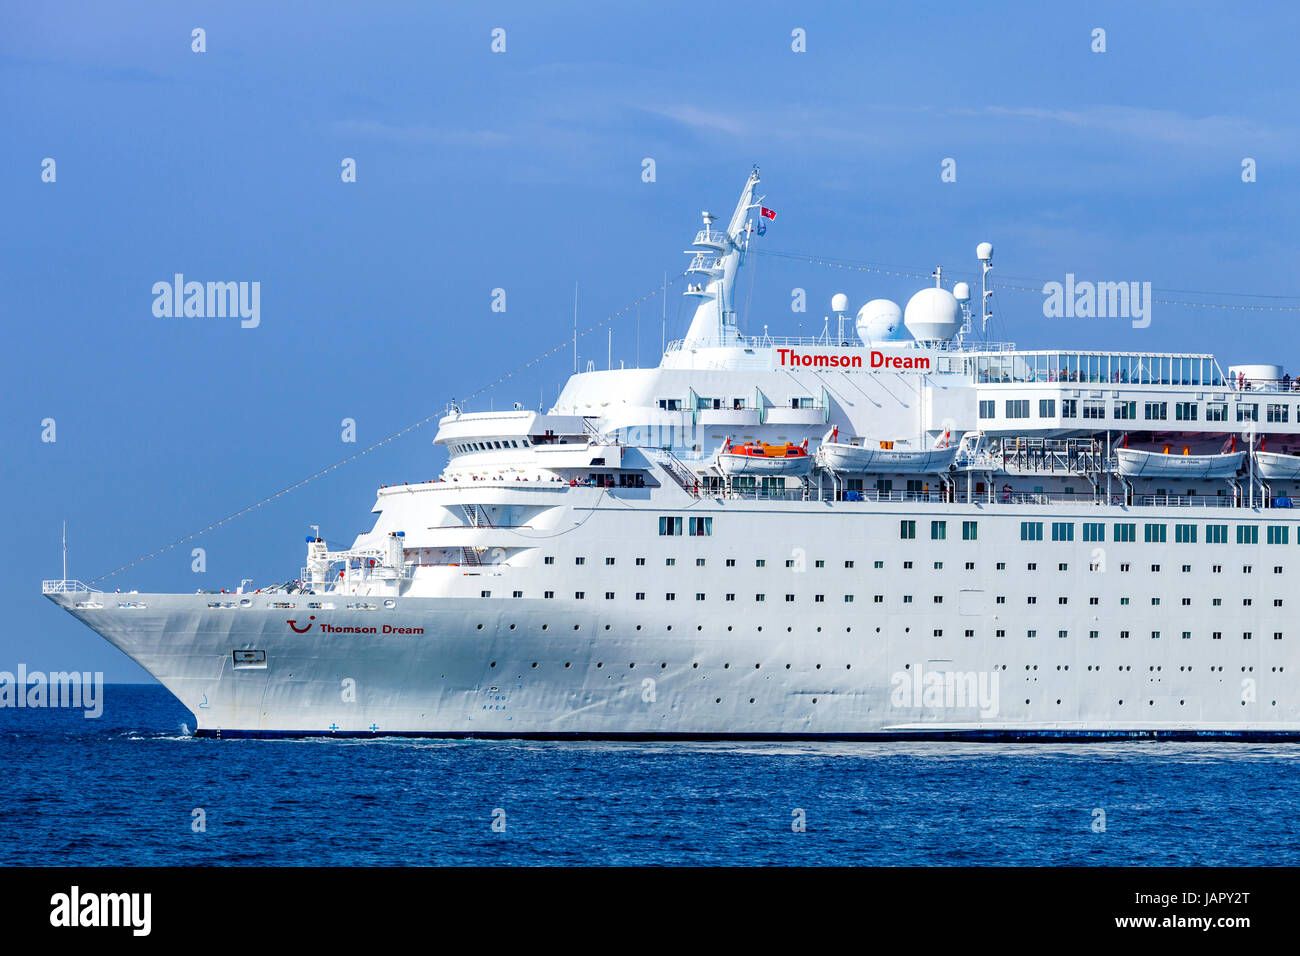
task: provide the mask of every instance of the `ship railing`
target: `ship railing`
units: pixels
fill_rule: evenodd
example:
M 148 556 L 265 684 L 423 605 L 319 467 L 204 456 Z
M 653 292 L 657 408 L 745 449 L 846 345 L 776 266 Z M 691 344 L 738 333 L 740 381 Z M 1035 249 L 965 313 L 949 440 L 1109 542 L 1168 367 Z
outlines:
M 699 476 L 694 472 L 668 449 L 654 449 L 654 456 L 658 462 L 683 490 L 697 497 L 700 495 L 701 484 Z
M 1121 492 L 1108 496 L 1101 492 L 1039 492 L 1017 491 L 1005 492 L 995 490 L 991 498 L 986 491 L 972 495 L 970 503 L 990 505 L 1129 505 L 1137 507 L 1233 508 L 1244 506 L 1230 495 L 1175 495 L 1137 494 L 1128 502 Z M 967 503 L 965 490 L 960 481 L 956 487 L 955 501 L 937 484 L 928 491 L 910 491 L 863 489 L 842 491 L 840 500 L 849 503 L 878 503 L 883 502 L 924 504 Z M 770 491 L 758 489 L 734 493 L 731 497 L 750 499 L 756 498 L 776 498 L 791 500 L 802 498 L 803 494 L 800 490 Z
M 726 233 L 706 229 L 698 231 L 693 243 L 695 245 L 717 245 L 725 248 L 730 245 L 730 240 Z
M 330 568 L 325 579 L 326 586 L 342 582 L 351 582 L 373 580 L 405 580 L 413 577 L 415 564 L 405 563 L 399 568 L 378 564 L 373 567 L 364 567 Z M 299 581 L 305 586 L 310 584 L 312 580 L 311 568 L 301 567 Z
M 64 579 L 62 580 L 43 580 L 42 585 L 42 594 L 61 593 L 103 593 L 83 582 L 73 579 Z
M 1254 391 L 1267 392 L 1300 392 L 1300 378 L 1269 379 L 1247 378 L 1243 382 L 1231 377 L 1228 382 L 1228 387 L 1235 391 L 1244 392 Z
M 858 348 L 864 347 L 865 343 L 855 337 L 839 341 L 833 336 L 775 336 L 766 335 L 739 337 L 733 344 L 739 347 L 750 348 L 802 347 L 819 348 L 845 347 Z M 927 348 L 967 355 L 974 353 L 1000 353 L 1017 351 L 1016 343 L 1010 342 L 964 343 L 954 342 L 931 343 Z M 684 346 L 684 340 L 671 340 L 665 348 L 665 354 L 679 352 Z M 908 342 L 881 342 L 880 345 L 892 347 L 906 346 Z M 721 362 L 711 367 L 726 367 Z M 1009 377 L 1004 381 L 1013 381 Z M 986 373 L 985 380 L 989 380 Z

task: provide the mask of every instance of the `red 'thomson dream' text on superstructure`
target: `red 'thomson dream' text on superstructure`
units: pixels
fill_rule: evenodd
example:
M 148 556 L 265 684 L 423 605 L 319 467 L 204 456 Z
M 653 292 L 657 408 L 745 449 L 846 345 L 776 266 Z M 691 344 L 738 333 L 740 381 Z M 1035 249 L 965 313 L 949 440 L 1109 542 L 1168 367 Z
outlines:
M 790 348 L 776 348 L 778 367 L 802 367 L 852 369 L 864 367 L 863 355 L 838 354 L 802 353 Z M 904 370 L 909 369 L 928 370 L 932 367 L 930 358 L 923 356 L 903 356 L 887 355 L 873 349 L 870 353 L 870 369 L 882 368 L 894 370 Z

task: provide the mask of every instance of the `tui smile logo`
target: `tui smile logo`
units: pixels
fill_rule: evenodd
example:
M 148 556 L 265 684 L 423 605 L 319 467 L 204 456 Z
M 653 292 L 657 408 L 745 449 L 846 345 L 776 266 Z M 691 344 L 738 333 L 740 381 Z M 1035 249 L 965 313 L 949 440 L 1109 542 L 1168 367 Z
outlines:
M 305 627 L 298 628 L 296 619 L 290 619 L 286 621 L 293 631 L 300 634 L 308 632 L 313 625 L 310 622 L 315 620 L 314 615 L 309 616 L 309 622 Z

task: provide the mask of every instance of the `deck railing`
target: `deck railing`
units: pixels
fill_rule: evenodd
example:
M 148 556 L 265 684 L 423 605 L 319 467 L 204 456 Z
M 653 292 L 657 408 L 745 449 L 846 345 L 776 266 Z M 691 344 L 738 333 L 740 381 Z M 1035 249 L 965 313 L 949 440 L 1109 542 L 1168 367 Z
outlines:
M 98 589 L 93 588 L 89 585 L 78 580 L 43 580 L 42 585 L 42 594 L 61 593 L 79 593 L 83 592 L 100 593 Z

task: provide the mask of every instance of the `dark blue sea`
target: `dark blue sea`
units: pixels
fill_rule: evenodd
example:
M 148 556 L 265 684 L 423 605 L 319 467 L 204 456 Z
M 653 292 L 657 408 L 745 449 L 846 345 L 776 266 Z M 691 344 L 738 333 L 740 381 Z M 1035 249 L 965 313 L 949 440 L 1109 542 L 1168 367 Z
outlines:
M 1104 745 L 595 743 L 285 740 L 211 740 L 188 737 L 193 718 L 160 686 L 109 685 L 103 717 L 89 721 L 73 710 L 0 710 L 0 864 L 81 865 L 554 865 L 696 864 L 721 865 L 1300 865 L 1294 821 L 1300 802 L 1300 745 L 1121 743 Z M 807 829 L 795 833 L 796 810 L 802 810 Z M 197 808 L 206 829 L 194 832 Z

